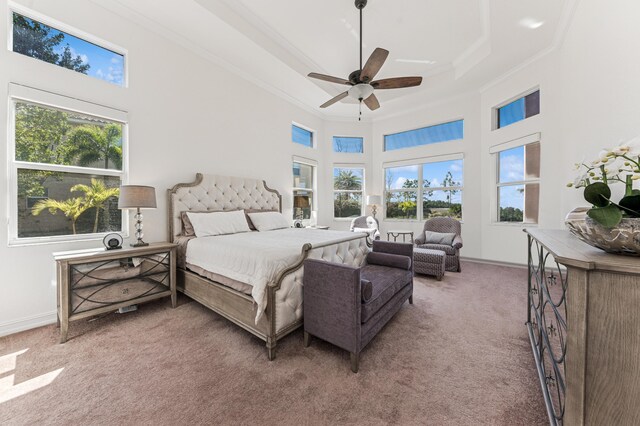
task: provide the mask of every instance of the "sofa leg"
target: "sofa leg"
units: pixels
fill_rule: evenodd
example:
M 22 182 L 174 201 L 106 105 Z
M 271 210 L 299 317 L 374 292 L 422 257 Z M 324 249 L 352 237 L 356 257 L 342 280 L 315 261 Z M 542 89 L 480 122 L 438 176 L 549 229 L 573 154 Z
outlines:
M 311 336 L 308 332 L 304 331 L 304 346 L 305 348 L 310 346 L 311 340 Z
M 358 373 L 359 367 L 359 357 L 360 359 L 359 353 L 355 353 L 351 352 L 350 354 L 351 364 L 351 368 L 352 372 L 357 373 Z
M 409 304 L 413 304 L 413 296 L 412 294 L 409 298 Z
M 439 275 L 435 278 L 437 278 L 437 281 L 441 281 L 443 276 L 444 275 Z

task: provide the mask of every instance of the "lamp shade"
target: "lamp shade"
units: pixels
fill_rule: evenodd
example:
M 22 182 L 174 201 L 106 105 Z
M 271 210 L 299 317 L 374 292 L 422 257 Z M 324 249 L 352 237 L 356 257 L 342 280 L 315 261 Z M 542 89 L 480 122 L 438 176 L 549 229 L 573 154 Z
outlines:
M 122 185 L 120 188 L 120 193 L 118 203 L 118 209 L 135 208 L 156 208 L 156 196 L 154 187 L 137 185 Z
M 299 208 L 306 208 L 310 207 L 310 203 L 309 196 L 303 196 L 297 195 L 295 196 L 294 197 L 294 207 Z
M 382 203 L 382 199 L 380 195 L 369 195 L 366 197 L 366 201 L 367 205 L 381 205 Z

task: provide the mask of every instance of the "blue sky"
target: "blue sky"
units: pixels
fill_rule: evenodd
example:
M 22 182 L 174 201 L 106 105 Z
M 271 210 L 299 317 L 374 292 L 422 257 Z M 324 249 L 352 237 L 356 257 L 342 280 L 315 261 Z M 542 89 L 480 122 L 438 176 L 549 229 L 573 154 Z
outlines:
M 124 56 L 86 41 L 41 23 L 40 24 L 51 29 L 49 35 L 53 37 L 60 33 L 64 35 L 64 39 L 55 49 L 55 53 L 61 54 L 68 43 L 73 57 L 80 56 L 85 64 L 88 63 L 90 66 L 87 75 L 107 81 L 114 84 L 122 86 L 124 83 L 123 77 L 124 73 Z M 29 22 L 34 20 L 25 17 Z
M 296 143 L 311 147 L 313 142 L 312 139 L 312 134 L 310 131 L 306 130 L 292 124 L 292 141 Z
M 341 137 L 333 136 L 333 152 L 354 153 L 363 153 L 363 137 Z
M 525 98 L 523 97 L 500 108 L 499 109 L 499 128 L 501 128 L 522 120 L 525 118 Z
M 524 160 L 525 151 L 524 146 L 521 146 L 500 152 L 499 157 L 499 178 L 501 183 L 521 181 L 525 180 Z M 502 187 L 500 191 L 500 207 L 514 207 L 522 210 L 524 206 L 524 196 L 522 192 L 523 186 L 512 186 Z

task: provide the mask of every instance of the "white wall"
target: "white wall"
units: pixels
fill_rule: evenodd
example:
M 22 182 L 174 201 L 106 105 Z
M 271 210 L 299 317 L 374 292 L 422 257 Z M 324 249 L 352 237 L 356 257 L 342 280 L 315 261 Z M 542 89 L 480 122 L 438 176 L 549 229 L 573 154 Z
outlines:
M 54 2 L 43 0 L 21 0 L 26 6 L 126 48 L 130 56 L 130 87 L 124 89 L 0 49 L 0 99 L 7 99 L 7 83 L 14 82 L 126 110 L 130 117 L 130 183 L 151 184 L 157 188 L 159 209 L 145 213 L 145 230 L 150 242 L 166 239 L 165 189 L 179 181 L 190 181 L 197 171 L 262 178 L 283 194 L 286 215 L 291 216 L 291 155 L 316 159 L 320 164 L 318 172 L 318 223 L 347 230 L 349 221 L 333 221 L 331 166 L 335 163 L 366 163 L 366 193 L 383 193 L 383 162 L 458 152 L 464 152 L 464 257 L 522 263 L 526 262 L 526 242 L 520 226 L 491 224 L 491 194 L 493 190 L 489 146 L 537 131 L 542 133 L 540 227 L 561 228 L 567 211 L 584 204 L 578 191 L 564 187 L 572 177 L 572 163 L 595 155 L 600 148 L 640 134 L 640 62 L 634 52 L 640 51 L 640 4 L 630 0 L 616 2 L 580 1 L 564 42 L 558 49 L 479 92 L 455 99 L 425 105 L 423 109 L 373 123 L 330 122 L 286 102 L 190 52 L 88 2 L 77 0 Z M 55 288 L 52 252 L 97 246 L 97 241 L 22 247 L 7 247 L 7 228 L 0 229 L 0 261 L 4 274 L 0 286 L 0 334 L 54 320 Z M 463 117 L 465 121 L 465 140 L 382 153 L 382 135 Z M 538 85 L 541 91 L 541 115 L 497 131 L 491 131 L 491 107 Z M 331 147 L 332 135 L 365 136 L 365 155 L 333 154 Z M 291 143 L 290 126 L 292 120 L 316 131 L 317 148 L 311 150 Z M 422 230 L 422 223 L 381 221 L 382 232 L 392 228 Z M 0 1 L 0 43 L 6 44 L 7 31 L 6 0 Z M 7 177 L 0 185 L 0 208 L 7 212 Z M 7 102 L 0 102 L 0 129 L 7 129 Z M 7 168 L 6 150 L 0 150 L 0 164 Z
M 291 121 L 316 129 L 318 141 L 326 140 L 323 120 L 226 71 L 206 60 L 144 29 L 89 2 L 78 0 L 55 2 L 43 0 L 23 1 L 23 5 L 129 50 L 129 88 L 123 88 L 18 54 L 0 48 L 0 122 L 2 145 L 6 146 L 7 112 L 7 90 L 9 81 L 129 111 L 129 183 L 154 185 L 157 189 L 158 209 L 145 212 L 145 237 L 149 242 L 166 239 L 166 189 L 179 182 L 192 181 L 197 172 L 260 178 L 282 193 L 286 217 L 292 214 L 292 183 L 291 160 L 293 154 L 320 159 L 324 147 L 311 150 L 291 143 Z M 0 284 L 0 335 L 22 328 L 55 320 L 55 273 L 52 252 L 94 247 L 102 243 L 97 241 L 18 247 L 7 247 L 7 227 L 0 228 L 0 256 L 3 274 Z M 7 211 L 7 157 L 4 148 L 0 153 L 0 163 L 5 171 L 0 186 L 0 209 Z M 0 46 L 7 46 L 7 1 L 0 1 Z M 326 179 L 323 171 L 319 170 L 321 178 Z

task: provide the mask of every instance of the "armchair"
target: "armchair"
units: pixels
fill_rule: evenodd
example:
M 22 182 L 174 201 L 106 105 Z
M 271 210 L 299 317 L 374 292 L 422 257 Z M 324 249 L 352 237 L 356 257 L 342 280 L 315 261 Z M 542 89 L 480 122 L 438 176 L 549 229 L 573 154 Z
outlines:
M 377 219 L 371 216 L 361 216 L 353 219 L 351 223 L 350 230 L 352 232 L 369 232 L 370 236 L 372 240 L 380 240 L 380 235 L 378 223 Z
M 460 222 L 455 219 L 447 217 L 438 217 L 429 219 L 425 222 L 422 234 L 414 239 L 415 246 L 420 248 L 445 251 L 446 256 L 445 267 L 447 271 L 457 272 L 461 272 L 461 267 L 460 263 L 459 250 L 463 247 L 463 243 L 461 235 L 461 227 Z M 455 235 L 451 245 L 427 243 L 425 241 L 425 232 L 427 231 L 442 233 L 454 233 Z

